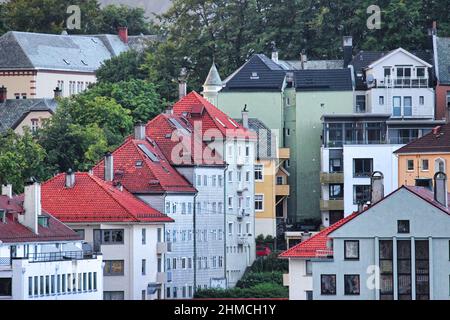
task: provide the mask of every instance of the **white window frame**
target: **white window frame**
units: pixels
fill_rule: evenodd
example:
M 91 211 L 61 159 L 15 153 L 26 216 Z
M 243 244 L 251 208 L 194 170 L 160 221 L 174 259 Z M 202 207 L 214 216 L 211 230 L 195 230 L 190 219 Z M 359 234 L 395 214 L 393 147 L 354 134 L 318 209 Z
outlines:
M 254 203 L 255 201 L 255 212 L 263 212 L 264 210 L 264 194 L 255 194 Z M 262 206 L 261 206 L 262 208 L 261 209 L 257 209 L 256 203 L 257 201 L 257 197 L 261 197 L 261 201 L 260 199 Z M 259 203 L 259 200 L 258 201 Z

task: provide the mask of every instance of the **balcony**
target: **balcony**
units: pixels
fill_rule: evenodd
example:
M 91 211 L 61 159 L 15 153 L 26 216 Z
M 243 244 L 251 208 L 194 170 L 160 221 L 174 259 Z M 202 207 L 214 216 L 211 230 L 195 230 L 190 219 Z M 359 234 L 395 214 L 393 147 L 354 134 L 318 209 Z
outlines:
M 157 272 L 156 281 L 158 283 L 166 283 L 167 281 L 167 273 L 165 272 Z
M 290 148 L 279 148 L 279 159 L 283 159 L 285 160 L 290 159 Z
M 281 185 L 276 185 L 275 188 L 275 192 L 277 196 L 289 196 L 290 194 L 290 186 L 287 184 L 283 184 Z
M 330 172 L 332 173 L 325 172 L 321 172 L 320 175 L 320 182 L 323 184 L 340 184 L 344 183 L 344 173 L 342 172 Z
M 159 242 L 158 244 L 157 242 L 157 254 L 162 255 L 160 254 L 164 254 L 168 252 L 168 243 L 163 242 Z
M 423 78 L 416 77 L 412 78 L 413 77 L 387 77 L 380 80 L 376 80 L 375 83 L 368 87 L 385 88 L 429 88 L 429 82 L 428 78 L 422 77 Z
M 320 210 L 323 211 L 339 210 L 340 211 L 344 210 L 344 200 L 325 200 L 321 199 L 320 202 Z
M 243 245 L 247 243 L 247 238 L 243 236 L 239 236 L 237 240 L 237 244 L 239 245 Z

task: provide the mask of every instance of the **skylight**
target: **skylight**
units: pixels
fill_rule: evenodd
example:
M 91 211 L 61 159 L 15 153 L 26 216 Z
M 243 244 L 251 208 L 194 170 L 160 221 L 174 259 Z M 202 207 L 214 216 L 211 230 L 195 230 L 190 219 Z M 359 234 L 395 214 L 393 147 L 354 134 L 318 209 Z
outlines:
M 146 147 L 148 146 L 141 144 L 138 145 L 138 146 L 151 161 L 155 162 L 159 162 L 159 160 L 157 156 Z
M 234 127 L 238 128 L 238 126 L 233 120 L 229 118 L 228 120 Z
M 224 127 L 226 127 L 224 123 L 219 119 L 217 117 L 215 118 L 217 122 L 218 122 Z
M 70 65 L 70 62 L 68 60 L 64 59 L 62 60 L 68 65 Z

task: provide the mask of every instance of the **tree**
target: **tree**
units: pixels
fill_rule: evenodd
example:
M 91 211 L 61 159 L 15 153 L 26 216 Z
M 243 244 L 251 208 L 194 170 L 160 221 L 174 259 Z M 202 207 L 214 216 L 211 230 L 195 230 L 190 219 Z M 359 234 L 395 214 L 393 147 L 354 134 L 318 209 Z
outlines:
M 4 135 L 0 135 L 0 184 L 4 184 L 8 183 L 12 184 L 15 192 L 19 193 L 23 191 L 24 182 L 31 177 L 35 177 L 39 180 L 44 180 L 49 177 L 44 161 L 46 154 L 44 149 L 36 142 L 28 129 L 25 130 L 22 136 L 15 133 L 11 130 Z
M 160 113 L 165 108 L 165 101 L 160 99 L 160 98 L 156 91 L 156 87 L 148 81 L 136 79 L 134 79 L 127 81 L 121 81 L 116 83 L 106 82 L 101 82 L 95 85 L 79 97 L 84 100 L 93 100 L 97 97 L 105 97 L 113 100 L 123 108 L 125 109 L 132 118 L 132 122 L 146 122 Z
M 141 67 L 144 61 L 144 54 L 139 53 L 133 50 L 129 50 L 111 59 L 105 61 L 102 65 L 96 72 L 97 81 L 101 83 L 108 82 L 113 83 L 123 81 L 129 81 L 133 79 L 145 79 L 146 75 L 144 71 Z

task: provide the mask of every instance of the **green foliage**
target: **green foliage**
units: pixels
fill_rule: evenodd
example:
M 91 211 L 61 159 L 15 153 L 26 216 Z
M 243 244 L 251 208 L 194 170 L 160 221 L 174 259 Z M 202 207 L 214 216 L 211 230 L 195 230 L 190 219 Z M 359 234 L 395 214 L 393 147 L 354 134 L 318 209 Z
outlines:
M 97 26 L 97 32 L 104 33 L 116 34 L 118 27 L 127 26 L 129 34 L 133 35 L 144 34 L 152 34 L 152 26 L 145 16 L 145 11 L 141 8 L 135 8 L 124 5 L 108 5 L 103 8 L 96 20 Z
M 141 66 L 144 61 L 144 55 L 132 50 L 123 53 L 111 59 L 104 62 L 103 64 L 96 72 L 97 81 L 101 83 L 106 82 L 111 82 L 111 83 L 123 81 L 129 81 L 133 79 L 145 79 L 145 72 L 141 70 Z
M 145 122 L 153 118 L 161 112 L 164 108 L 165 102 L 161 100 L 159 96 L 156 92 L 156 88 L 152 83 L 142 80 L 134 79 L 127 81 L 122 81 L 115 83 L 106 82 L 96 84 L 80 96 L 84 100 L 93 100 L 97 97 L 104 97 L 114 99 L 119 105 L 125 109 L 127 109 L 134 122 L 140 121 Z
M 274 252 L 269 255 L 265 257 L 257 257 L 257 258 L 253 264 L 249 269 L 249 272 L 273 272 L 277 271 L 286 272 L 288 271 L 288 260 L 278 259 L 278 254 L 280 253 Z
M 39 180 L 43 180 L 49 177 L 44 164 L 44 160 L 46 155 L 45 151 L 34 139 L 34 138 L 28 129 L 25 129 L 23 136 L 18 135 L 11 130 L 4 135 L 0 136 L 0 184 L 4 184 L 8 183 L 12 184 L 15 192 L 18 193 L 22 192 L 24 183 L 28 178 L 33 177 L 37 178 Z
M 236 287 L 241 288 L 250 288 L 258 284 L 263 283 L 269 283 L 276 284 L 282 286 L 283 284 L 283 274 L 287 272 L 279 271 L 275 271 L 273 272 L 249 272 L 245 273 L 243 277 L 237 282 Z
M 267 298 L 288 298 L 288 288 L 279 285 L 275 285 L 270 283 L 262 283 L 249 288 L 236 288 L 224 290 L 222 289 L 205 289 L 196 291 L 195 298 Z

